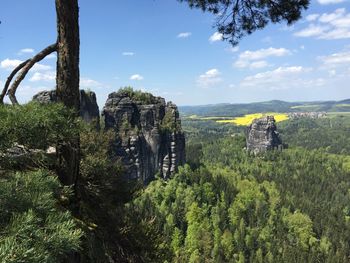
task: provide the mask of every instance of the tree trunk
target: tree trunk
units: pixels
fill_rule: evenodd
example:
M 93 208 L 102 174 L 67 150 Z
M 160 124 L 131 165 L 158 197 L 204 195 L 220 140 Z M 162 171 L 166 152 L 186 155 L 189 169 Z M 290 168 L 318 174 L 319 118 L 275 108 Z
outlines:
M 31 60 L 28 59 L 17 66 L 11 73 L 7 79 L 7 80 L 3 89 L 2 93 L 0 95 L 0 104 L 1 104 L 5 103 L 3 102 L 4 98 L 7 93 L 8 88 L 13 78 L 17 73 L 19 71 Z
M 53 52 L 57 51 L 57 45 L 58 44 L 54 43 L 41 51 L 32 58 L 22 63 L 17 67 L 15 69 L 13 72 L 15 75 L 20 68 L 21 70 L 15 81 L 13 83 L 7 93 L 13 105 L 18 104 L 18 102 L 15 95 L 16 92 L 18 87 L 29 71 L 35 64 L 36 63 L 40 61 Z M 8 79 L 5 85 L 4 90 L 5 91 L 6 90 L 14 75 L 11 74 Z
M 79 82 L 79 48 L 80 44 L 78 15 L 79 11 L 78 4 L 78 0 L 56 0 L 57 26 L 58 35 L 57 46 L 57 65 L 56 88 L 58 100 L 59 101 L 69 108 L 73 109 L 76 116 L 79 116 L 80 101 Z M 61 182 L 66 185 L 76 184 L 79 172 L 80 153 L 79 134 L 77 136 L 68 141 L 60 143 L 57 148 L 58 160 L 58 172 Z

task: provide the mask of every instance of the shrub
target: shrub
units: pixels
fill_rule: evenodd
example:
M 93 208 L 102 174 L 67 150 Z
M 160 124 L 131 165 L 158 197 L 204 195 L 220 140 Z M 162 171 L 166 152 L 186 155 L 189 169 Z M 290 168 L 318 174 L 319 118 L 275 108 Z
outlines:
M 21 173 L 8 173 L 0 178 L 0 262 L 24 262 L 28 263 L 47 262 L 58 262 L 63 259 L 69 254 L 79 249 L 82 232 L 77 226 L 73 217 L 68 211 L 64 211 L 57 200 L 67 198 L 69 193 L 66 189 L 61 187 L 56 177 L 48 171 L 40 170 L 40 171 Z
M 41 149 L 45 150 L 50 146 L 54 145 L 59 141 L 74 137 L 79 130 L 79 122 L 74 117 L 73 112 L 67 109 L 61 104 L 56 103 L 44 105 L 34 102 L 32 102 L 27 104 L 14 106 L 6 105 L 0 106 L 0 152 L 11 147 L 16 143 L 22 145 L 28 149 Z

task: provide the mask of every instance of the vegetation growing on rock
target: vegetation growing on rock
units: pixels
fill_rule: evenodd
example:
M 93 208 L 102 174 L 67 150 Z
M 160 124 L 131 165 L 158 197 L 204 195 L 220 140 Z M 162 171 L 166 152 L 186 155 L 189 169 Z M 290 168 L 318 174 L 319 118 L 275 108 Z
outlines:
M 115 145 L 114 154 L 121 159 L 126 168 L 125 177 L 131 180 L 139 180 L 146 184 L 153 179 L 155 174 L 159 173 L 162 178 L 170 178 L 185 161 L 185 138 L 181 128 L 181 123 L 176 105 L 170 102 L 166 103 L 164 98 L 154 96 L 148 93 L 144 93 L 140 91 L 135 91 L 129 87 L 109 94 L 108 98 L 104 107 L 103 113 L 106 129 L 113 129 L 117 134 L 115 141 Z
M 154 97 L 151 93 L 140 91 L 142 90 L 134 90 L 131 86 L 127 86 L 127 87 L 120 88 L 118 91 L 119 94 L 122 95 L 128 96 L 129 98 L 138 102 L 142 104 L 150 104 L 155 103 Z

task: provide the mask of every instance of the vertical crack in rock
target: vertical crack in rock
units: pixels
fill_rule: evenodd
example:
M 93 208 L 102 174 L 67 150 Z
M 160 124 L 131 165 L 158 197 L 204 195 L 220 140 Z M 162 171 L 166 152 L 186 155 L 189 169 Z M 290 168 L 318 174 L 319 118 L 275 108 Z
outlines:
M 171 177 L 177 170 L 179 166 L 185 164 L 185 136 L 181 129 L 181 124 L 178 110 L 176 105 L 170 102 L 166 103 L 164 98 L 154 96 L 149 93 L 143 93 L 138 91 L 126 90 L 120 90 L 109 95 L 103 110 L 103 114 L 106 129 L 114 129 L 117 134 L 114 153 L 116 158 L 121 158 L 126 168 L 126 173 L 127 179 L 137 179 L 142 181 L 146 184 L 153 179 L 155 174 L 159 173 L 161 177 L 166 179 Z
M 254 120 L 251 125 L 247 127 L 246 142 L 246 146 L 248 151 L 256 154 L 264 152 L 275 149 L 282 149 L 283 147 L 282 141 L 277 131 L 277 128 L 275 124 L 275 120 L 273 116 L 267 116 Z

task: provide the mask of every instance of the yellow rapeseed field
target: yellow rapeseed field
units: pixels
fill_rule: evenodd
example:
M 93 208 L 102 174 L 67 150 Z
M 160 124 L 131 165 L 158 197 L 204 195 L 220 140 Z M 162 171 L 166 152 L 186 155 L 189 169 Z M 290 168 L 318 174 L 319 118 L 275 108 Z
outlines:
M 273 115 L 277 123 L 278 122 L 283 121 L 288 119 L 288 115 L 284 113 L 255 113 L 253 114 L 248 114 L 244 116 L 240 117 L 237 117 L 233 119 L 219 120 L 218 120 L 215 122 L 222 123 L 231 123 L 242 126 L 247 126 L 251 124 L 254 119 L 260 118 L 267 115 Z

